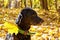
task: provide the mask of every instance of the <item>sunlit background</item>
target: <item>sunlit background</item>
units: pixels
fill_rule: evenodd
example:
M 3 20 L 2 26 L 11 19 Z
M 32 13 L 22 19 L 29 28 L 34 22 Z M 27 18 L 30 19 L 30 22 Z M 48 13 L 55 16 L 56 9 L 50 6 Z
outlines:
M 4 24 L 7 20 L 7 22 L 15 24 L 16 19 L 19 13 L 23 8 L 28 7 L 32 8 L 33 9 L 37 12 L 38 16 L 42 18 L 44 21 L 40 26 L 37 26 L 31 25 L 31 27 L 29 31 L 32 32 L 36 33 L 31 35 L 31 40 L 60 40 L 60 0 L 0 0 L 0 40 L 4 40 L 6 37 L 7 31 L 8 30 L 3 28 L 4 26 Z

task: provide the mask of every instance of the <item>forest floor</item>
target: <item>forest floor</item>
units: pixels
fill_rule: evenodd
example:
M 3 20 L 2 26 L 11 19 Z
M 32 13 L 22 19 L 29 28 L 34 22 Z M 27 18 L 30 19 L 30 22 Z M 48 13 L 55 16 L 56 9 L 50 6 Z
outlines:
M 31 32 L 35 32 L 37 33 L 30 36 L 32 36 L 31 39 L 34 40 L 44 40 L 45 39 L 46 40 L 51 39 L 52 40 L 56 40 L 54 39 L 60 40 L 60 15 L 56 10 L 52 10 L 48 11 L 47 10 L 39 9 L 35 8 L 37 9 L 33 9 L 38 13 L 38 16 L 42 18 L 44 21 L 42 24 L 43 25 L 37 26 L 31 25 L 34 27 L 31 27 L 29 31 Z M 17 19 L 18 14 L 21 10 L 21 8 L 19 9 L 14 9 L 16 8 L 12 9 L 0 8 L 0 27 L 3 23 L 4 24 L 5 21 L 12 22 L 10 23 L 15 23 L 16 17 Z M 0 28 L 0 30 L 1 30 L 1 29 Z M 1 33 L 0 32 L 0 34 L 1 34 Z

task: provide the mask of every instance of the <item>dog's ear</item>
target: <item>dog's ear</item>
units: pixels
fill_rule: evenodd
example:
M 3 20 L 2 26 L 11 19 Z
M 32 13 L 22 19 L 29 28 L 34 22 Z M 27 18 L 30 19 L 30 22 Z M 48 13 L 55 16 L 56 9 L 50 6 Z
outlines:
M 23 17 L 22 14 L 19 13 L 18 18 L 16 20 L 16 24 L 19 25 L 20 24 Z

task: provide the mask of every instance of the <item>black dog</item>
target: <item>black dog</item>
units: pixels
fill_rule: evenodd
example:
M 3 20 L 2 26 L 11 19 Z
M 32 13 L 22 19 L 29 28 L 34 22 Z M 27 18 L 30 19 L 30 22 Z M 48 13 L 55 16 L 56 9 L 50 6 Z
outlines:
M 30 27 L 30 25 L 34 25 L 41 24 L 44 20 L 38 17 L 36 12 L 30 8 L 26 8 L 22 10 L 21 13 L 18 18 L 16 24 L 17 22 L 17 24 L 20 30 L 21 29 L 25 31 L 28 31 Z M 30 35 L 26 35 L 19 33 L 16 35 L 14 35 L 14 40 L 31 40 Z

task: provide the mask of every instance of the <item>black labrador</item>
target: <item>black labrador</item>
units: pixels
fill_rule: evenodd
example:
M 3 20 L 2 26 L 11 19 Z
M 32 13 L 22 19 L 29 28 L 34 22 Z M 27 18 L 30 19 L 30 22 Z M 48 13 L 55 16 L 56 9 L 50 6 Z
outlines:
M 40 24 L 45 21 L 36 15 L 38 14 L 32 9 L 30 8 L 26 8 L 24 9 L 23 9 L 19 15 L 18 20 L 17 18 L 16 24 L 17 24 L 19 29 L 21 29 L 25 31 L 28 31 L 31 25 L 35 25 Z M 26 33 L 24 34 L 19 33 L 16 35 L 12 35 L 14 36 L 14 40 L 31 40 L 30 35 L 26 35 Z

